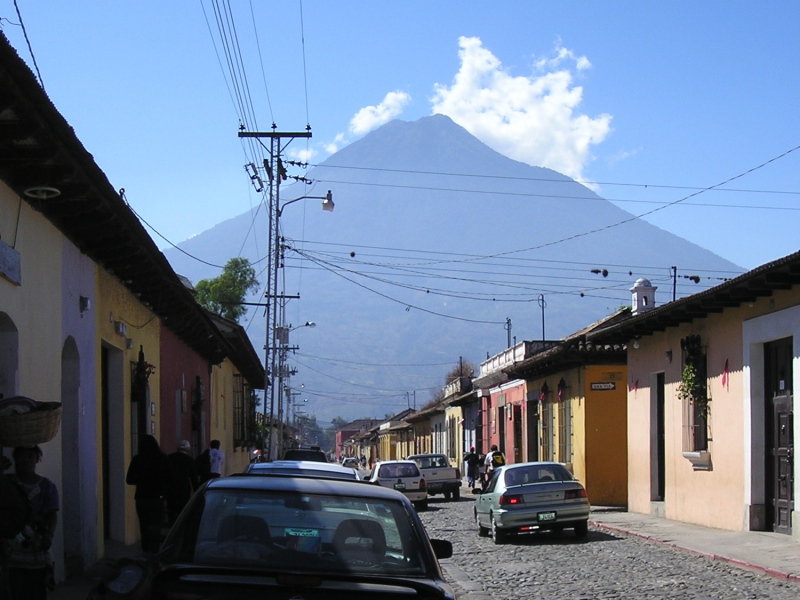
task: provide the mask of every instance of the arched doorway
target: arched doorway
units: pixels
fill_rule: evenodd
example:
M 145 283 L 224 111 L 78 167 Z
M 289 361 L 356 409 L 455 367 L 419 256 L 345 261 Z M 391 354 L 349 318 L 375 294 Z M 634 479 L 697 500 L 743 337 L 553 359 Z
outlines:
M 0 310 L 0 398 L 14 396 L 17 392 L 18 371 L 19 333 L 12 319 L 5 313 Z
M 64 342 L 61 355 L 61 392 L 62 414 L 61 434 L 62 470 L 63 474 L 62 485 L 62 505 L 61 509 L 64 535 L 64 562 L 67 579 L 84 571 L 83 549 L 83 523 L 80 502 L 82 497 L 81 488 L 80 459 L 80 411 L 79 407 L 80 371 L 80 355 L 74 338 L 70 335 Z

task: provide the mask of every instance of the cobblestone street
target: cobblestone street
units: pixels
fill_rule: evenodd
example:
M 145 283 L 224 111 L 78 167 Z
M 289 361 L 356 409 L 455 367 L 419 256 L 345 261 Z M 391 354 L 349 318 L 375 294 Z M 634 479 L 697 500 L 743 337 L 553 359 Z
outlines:
M 509 600 L 562 599 L 571 600 L 618 599 L 709 599 L 732 600 L 749 599 L 796 600 L 800 595 L 800 585 L 653 543 L 636 537 L 620 536 L 592 529 L 585 540 L 577 540 L 571 530 L 558 534 L 544 533 L 512 539 L 497 547 L 490 538 L 479 537 L 472 517 L 473 497 L 464 497 L 458 502 L 448 502 L 436 497 L 431 500 L 428 511 L 419 513 L 431 537 L 449 539 L 453 544 L 453 558 L 443 562 L 446 576 L 456 589 L 460 599 Z M 466 576 L 476 586 L 466 586 L 457 579 Z M 486 593 L 469 593 L 464 587 L 481 590 Z M 448 573 L 448 561 L 454 566 Z

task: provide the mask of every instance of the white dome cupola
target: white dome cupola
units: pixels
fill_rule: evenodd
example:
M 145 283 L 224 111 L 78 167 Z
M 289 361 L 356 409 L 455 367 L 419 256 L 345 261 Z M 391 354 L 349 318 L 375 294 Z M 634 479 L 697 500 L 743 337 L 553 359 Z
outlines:
M 655 308 L 655 292 L 657 287 L 653 286 L 649 280 L 645 278 L 638 278 L 630 290 L 632 293 L 632 314 L 639 314 Z

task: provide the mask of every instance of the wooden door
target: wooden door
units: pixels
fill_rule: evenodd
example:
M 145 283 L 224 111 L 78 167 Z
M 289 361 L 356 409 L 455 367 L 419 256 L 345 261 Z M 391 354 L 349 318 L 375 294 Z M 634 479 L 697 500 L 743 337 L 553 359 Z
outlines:
M 766 436 L 767 444 L 766 461 L 767 523 L 772 525 L 772 531 L 791 535 L 792 529 L 791 517 L 794 505 L 793 499 L 794 479 L 793 448 L 793 419 L 792 338 L 786 338 L 765 345 L 766 380 Z

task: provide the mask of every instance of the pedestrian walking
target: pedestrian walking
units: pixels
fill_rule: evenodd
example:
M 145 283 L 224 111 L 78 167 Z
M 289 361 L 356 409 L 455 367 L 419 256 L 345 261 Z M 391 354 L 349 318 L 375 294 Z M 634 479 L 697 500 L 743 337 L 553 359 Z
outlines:
M 57 487 L 51 480 L 36 473 L 36 464 L 41 461 L 43 453 L 39 446 L 17 447 L 13 450 L 15 473 L 8 476 L 12 483 L 20 487 L 27 499 L 29 511 L 22 531 L 10 541 L 8 563 L 8 589 L 11 599 L 46 600 L 48 590 L 53 591 L 55 584 L 53 569 L 52 542 L 56 529 L 59 506 L 59 497 Z
M 139 520 L 142 552 L 157 553 L 162 539 L 161 531 L 165 518 L 167 497 L 171 480 L 171 471 L 169 461 L 166 455 L 160 448 L 155 438 L 151 435 L 144 435 L 139 444 L 139 453 L 132 458 L 126 477 L 126 483 L 136 487 L 135 498 L 136 511 Z
M 173 524 L 199 485 L 199 477 L 196 462 L 189 454 L 191 447 L 190 441 L 182 440 L 178 446 L 176 451 L 168 456 L 171 469 L 171 480 L 167 498 L 169 523 Z
M 492 445 L 490 451 L 486 456 L 484 462 L 484 471 L 485 479 L 483 483 L 484 490 L 490 479 L 492 474 L 497 468 L 506 464 L 504 453 L 500 452 L 497 445 Z
M 467 465 L 467 470 L 466 468 L 468 485 L 473 490 L 480 476 L 480 456 L 475 451 L 475 447 L 471 445 L 469 452 L 464 456 L 464 460 Z
M 211 440 L 210 445 L 209 457 L 210 463 L 210 478 L 217 478 L 222 476 L 223 472 L 225 458 L 224 454 L 220 449 L 220 440 Z

